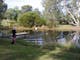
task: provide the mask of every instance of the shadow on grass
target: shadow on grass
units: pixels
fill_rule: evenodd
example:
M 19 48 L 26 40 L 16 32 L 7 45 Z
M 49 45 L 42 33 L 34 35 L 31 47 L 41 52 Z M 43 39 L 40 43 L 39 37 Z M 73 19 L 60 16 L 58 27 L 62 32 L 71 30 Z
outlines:
M 57 45 L 54 45 L 50 46 L 52 45 L 47 45 L 42 48 L 39 46 L 33 44 L 35 43 L 31 43 L 21 40 L 23 39 L 18 39 L 16 42 L 16 44 L 12 45 L 10 40 L 6 39 L 0 39 L 0 60 L 38 60 L 39 57 L 46 55 L 52 58 L 52 60 L 80 60 L 80 49 L 75 47 L 71 47 L 67 49 L 67 48 Z M 56 48 L 59 48 L 57 51 Z
M 6 39 L 0 39 L 0 60 L 37 60 L 38 57 L 45 54 L 47 51 L 43 51 L 40 47 L 41 46 L 34 45 L 33 43 L 29 43 L 25 41 L 21 40 L 17 40 L 16 43 L 17 44 L 12 45 L 10 40 Z
M 53 60 L 55 59 L 60 60 L 80 60 L 80 48 L 74 47 L 71 46 L 68 50 L 67 48 L 60 49 L 60 52 L 58 53 L 51 53 L 49 56 L 53 58 Z
M 11 52 L 4 54 L 0 54 L 1 55 L 0 58 L 0 59 L 5 60 L 36 60 L 37 57 L 39 53 L 36 53 L 38 54 L 31 52 L 33 53 L 29 52 L 19 52 L 15 51 L 17 52 L 9 53 Z

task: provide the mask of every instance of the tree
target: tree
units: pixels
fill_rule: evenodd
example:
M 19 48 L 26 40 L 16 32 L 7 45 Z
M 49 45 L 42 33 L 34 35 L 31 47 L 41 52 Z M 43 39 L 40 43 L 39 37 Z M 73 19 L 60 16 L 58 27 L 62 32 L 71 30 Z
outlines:
M 21 13 L 19 9 L 13 8 L 15 9 L 9 8 L 11 9 L 7 9 L 7 11 L 5 13 L 5 18 L 8 19 L 13 20 L 17 20 L 18 15 Z
M 56 22 L 54 21 L 60 20 L 62 20 L 60 19 L 64 16 L 63 15 L 58 8 L 58 2 L 60 1 L 56 0 L 43 0 L 43 6 L 45 9 L 44 14 L 48 20 L 52 23 L 52 27 L 54 25 L 55 27 Z
M 36 14 L 37 12 L 40 16 L 41 14 L 41 13 L 38 8 L 36 8 L 33 10 Z
M 23 14 L 19 17 L 18 22 L 21 23 L 19 24 L 24 26 L 27 27 L 40 26 L 40 25 L 45 24 L 43 19 L 40 18 L 42 17 L 38 16 L 40 15 L 36 13 L 32 11 L 33 12 L 27 12 Z M 42 22 L 43 20 L 43 24 Z
M 3 0 L 0 0 L 0 20 L 3 18 L 4 14 L 7 9 L 7 4 L 5 4 Z
M 80 13 L 80 10 L 79 9 L 80 9 L 80 1 L 79 0 L 71 0 L 71 3 L 67 4 L 65 3 L 64 7 L 66 9 L 66 11 L 72 19 L 71 21 L 73 25 L 75 25 L 76 27 L 79 27 L 80 26 L 80 20 L 79 20 L 80 14 L 79 13 Z M 80 47 L 80 44 L 79 41 L 80 41 L 80 34 L 79 34 L 79 31 L 75 31 L 73 35 L 75 36 L 73 38 L 72 40 L 74 41 L 75 40 L 75 42 L 74 43 L 79 47 Z M 66 0 L 63 1 L 68 2 Z M 75 37 L 75 39 L 74 38 Z M 74 1 L 75 1 L 75 2 Z M 75 12 L 75 13 L 74 12 Z M 76 37 L 75 37 L 76 36 Z
M 60 20 L 58 21 L 63 20 L 66 22 L 68 22 L 68 24 L 70 24 L 74 25 L 79 26 L 79 19 L 78 18 L 80 17 L 79 14 L 80 16 L 79 12 L 80 14 L 79 8 L 80 10 L 79 6 L 80 8 L 79 4 L 79 0 L 75 1 L 77 0 L 49 0 L 51 1 L 47 0 L 44 0 L 44 5 L 43 5 L 45 9 L 45 13 L 48 19 L 52 21 L 53 19 L 54 21 L 53 22 L 55 23 L 55 20 Z M 75 13 L 74 14 L 74 12 L 75 12 Z
M 78 0 L 44 0 L 44 4 L 45 10 L 47 12 L 45 12 L 47 15 L 48 18 L 48 15 L 52 17 L 54 17 L 51 19 L 55 18 L 56 16 L 57 15 L 57 19 L 60 15 L 60 19 L 61 18 L 67 21 L 69 23 L 67 24 L 72 24 L 73 26 L 78 27 L 80 26 L 80 19 L 79 21 L 80 15 L 80 1 Z M 79 39 L 79 33 L 80 32 L 76 31 L 74 32 L 74 36 L 76 36 L 75 40 L 78 41 Z M 60 13 L 56 14 L 55 10 L 58 11 L 60 11 L 58 12 Z M 71 35 L 73 34 L 72 32 Z M 60 14 L 61 12 L 61 16 Z M 50 13 L 51 12 L 53 13 Z M 75 13 L 74 14 L 74 12 L 75 12 Z M 49 15 L 49 14 L 50 14 L 51 15 Z M 54 20 L 54 22 L 55 22 L 55 21 Z M 72 40 L 73 40 L 73 39 L 72 38 Z M 80 46 L 80 45 L 79 44 L 79 46 Z
M 32 6 L 28 5 L 23 5 L 25 6 L 22 6 L 21 12 L 24 13 L 30 11 L 32 11 Z
M 46 19 L 45 18 L 41 16 L 39 20 L 36 21 L 36 26 L 39 26 L 46 25 Z

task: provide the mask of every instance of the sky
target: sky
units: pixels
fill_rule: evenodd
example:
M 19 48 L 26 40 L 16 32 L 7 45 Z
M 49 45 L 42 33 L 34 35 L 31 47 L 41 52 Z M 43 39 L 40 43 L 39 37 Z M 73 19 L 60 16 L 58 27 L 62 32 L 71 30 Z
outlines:
M 5 0 L 5 4 L 6 2 L 8 6 L 8 8 L 13 8 L 17 6 L 17 8 L 18 6 L 20 10 L 21 8 L 21 6 L 26 5 L 30 5 L 34 8 L 32 9 L 38 8 L 41 12 L 43 10 L 42 3 L 41 5 L 42 0 Z

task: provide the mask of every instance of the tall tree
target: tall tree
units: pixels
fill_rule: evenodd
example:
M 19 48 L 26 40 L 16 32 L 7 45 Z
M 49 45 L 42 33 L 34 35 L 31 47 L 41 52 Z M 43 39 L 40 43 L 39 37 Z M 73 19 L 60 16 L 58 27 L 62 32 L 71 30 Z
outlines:
M 5 4 L 3 0 L 0 0 L 0 20 L 3 18 L 4 14 L 7 9 L 7 4 Z
M 43 0 L 43 5 L 45 9 L 45 12 L 44 12 L 47 19 L 49 19 L 51 21 L 52 25 L 55 24 L 56 19 L 57 20 L 60 20 L 63 15 L 64 14 L 61 14 L 60 10 L 58 8 L 58 0 Z
M 49 0 L 51 1 L 47 0 L 44 0 L 44 5 L 43 5 L 45 8 L 45 12 L 48 18 L 51 18 L 51 20 L 55 19 L 56 20 L 57 19 L 58 20 L 62 19 L 70 22 L 69 23 L 69 24 L 78 25 L 79 25 L 79 19 L 78 19 L 80 16 L 79 12 L 80 14 L 80 4 L 79 6 L 80 2 L 79 0 Z M 74 12 L 75 12 L 75 13 L 74 14 Z
M 37 12 L 40 16 L 41 14 L 41 13 L 38 8 L 36 8 L 33 10 L 36 14 Z
M 21 13 L 19 9 L 13 8 L 15 9 L 10 8 L 9 10 L 8 8 L 5 14 L 5 18 L 8 19 L 13 20 L 17 20 L 18 15 Z
M 60 18 L 61 17 L 64 19 L 70 23 L 68 24 L 71 24 L 77 27 L 79 27 L 80 25 L 80 19 L 79 21 L 80 15 L 80 1 L 78 0 L 44 0 L 45 4 L 44 2 L 45 11 L 47 11 L 46 14 L 47 12 L 47 16 L 48 18 L 48 14 L 50 16 L 55 18 L 56 16 L 55 15 L 57 15 L 57 17 L 58 18 L 59 14 L 60 15 Z M 79 39 L 79 32 L 77 31 L 75 31 L 75 36 L 76 36 L 75 40 L 78 41 Z M 61 12 L 57 14 L 54 13 L 56 13 L 55 10 Z M 51 13 L 49 12 L 53 12 Z M 75 12 L 75 13 L 74 14 L 74 12 Z M 61 14 L 61 16 L 60 14 L 60 13 Z M 53 16 L 51 16 L 51 15 L 52 15 Z M 58 20 L 59 20 L 60 19 L 58 19 Z M 49 14 L 50 13 L 50 15 Z M 64 16 L 64 18 L 63 17 Z
M 32 6 L 30 5 L 26 5 L 22 6 L 22 10 L 21 8 L 22 13 L 29 12 L 27 11 L 32 11 Z
M 73 19 L 71 21 L 73 23 L 73 25 L 75 25 L 76 27 L 79 27 L 80 26 L 80 20 L 79 20 L 80 14 L 79 13 L 80 13 L 80 10 L 79 11 L 80 7 L 79 6 L 80 6 L 80 1 L 79 0 L 75 0 L 75 2 L 73 2 L 74 0 L 71 0 L 71 3 L 69 3 L 70 7 L 68 7 L 68 5 L 65 3 L 64 7 L 66 9 L 66 12 L 68 13 L 70 17 Z M 77 42 L 80 40 L 79 37 L 80 36 L 78 31 L 75 31 L 75 34 L 74 34 L 75 39 L 74 38 L 72 40 L 75 40 L 75 43 L 77 43 L 76 45 L 79 47 L 80 47 L 80 43 Z M 66 0 L 64 0 L 66 2 Z M 74 12 L 76 12 L 75 14 Z M 76 37 L 75 36 L 76 36 Z

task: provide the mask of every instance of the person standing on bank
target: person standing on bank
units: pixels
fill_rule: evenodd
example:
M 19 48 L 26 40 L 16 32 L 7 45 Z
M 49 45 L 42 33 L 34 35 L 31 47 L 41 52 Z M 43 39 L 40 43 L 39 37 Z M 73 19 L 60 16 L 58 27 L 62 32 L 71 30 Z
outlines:
M 11 44 L 15 44 L 16 42 L 16 29 L 17 28 L 13 27 L 12 32 L 12 40 Z

